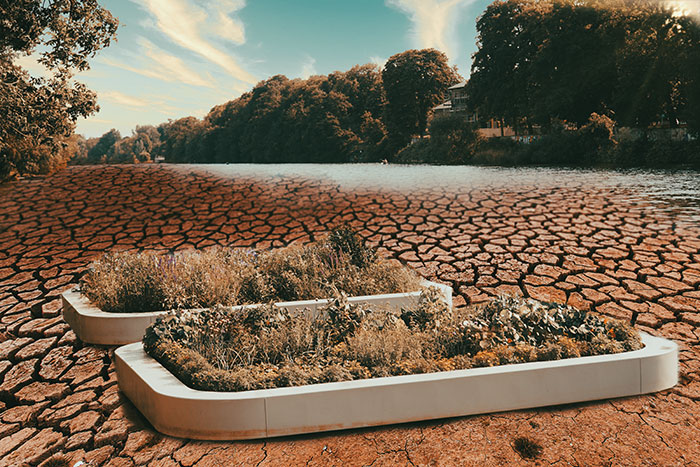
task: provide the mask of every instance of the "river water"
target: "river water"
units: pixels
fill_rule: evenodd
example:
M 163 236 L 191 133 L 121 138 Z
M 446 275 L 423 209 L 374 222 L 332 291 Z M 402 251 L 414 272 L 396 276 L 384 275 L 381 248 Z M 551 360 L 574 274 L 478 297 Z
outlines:
M 577 187 L 621 193 L 632 203 L 642 202 L 673 215 L 685 223 L 700 224 L 700 172 L 687 170 L 624 170 L 545 168 L 514 168 L 467 166 L 390 165 L 373 164 L 209 164 L 205 165 L 181 165 L 182 170 L 201 170 L 229 178 L 244 177 L 248 178 L 271 179 L 293 177 L 324 180 L 347 189 L 357 188 L 408 191 L 439 188 L 450 189 L 464 188 L 471 189 L 554 189 L 560 187 Z

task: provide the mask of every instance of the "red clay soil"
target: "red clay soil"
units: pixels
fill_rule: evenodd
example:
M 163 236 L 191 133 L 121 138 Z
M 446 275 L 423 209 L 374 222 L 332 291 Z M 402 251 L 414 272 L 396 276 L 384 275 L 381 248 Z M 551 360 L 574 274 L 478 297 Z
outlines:
M 81 460 L 107 466 L 332 465 L 578 465 L 583 466 L 698 465 L 700 457 L 700 228 L 679 224 L 670 214 L 629 204 L 615 191 L 580 187 L 497 189 L 422 189 L 414 192 L 348 188 L 301 177 L 273 177 L 266 180 L 230 179 L 163 166 L 75 167 L 49 177 L 16 181 L 0 188 L 0 466 L 36 465 L 63 457 L 67 466 Z M 59 294 L 78 282 L 88 263 L 106 250 L 203 248 L 214 244 L 267 247 L 312 240 L 340 223 L 349 223 L 386 255 L 403 260 L 428 277 L 454 286 L 457 304 L 473 303 L 500 293 L 515 293 L 592 309 L 615 318 L 629 319 L 636 310 L 640 329 L 673 339 L 681 345 L 681 382 L 676 388 L 654 395 L 590 403 L 262 441 L 216 443 L 189 441 L 158 435 L 118 391 L 111 349 L 82 344 L 61 318 Z

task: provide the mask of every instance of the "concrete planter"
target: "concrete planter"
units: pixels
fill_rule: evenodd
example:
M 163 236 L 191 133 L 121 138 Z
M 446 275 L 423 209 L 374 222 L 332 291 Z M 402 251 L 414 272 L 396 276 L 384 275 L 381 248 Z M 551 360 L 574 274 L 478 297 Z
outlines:
M 176 437 L 211 440 L 252 439 L 372 426 L 529 408 L 637 395 L 674 387 L 678 379 L 678 346 L 669 340 L 643 334 L 644 349 L 627 353 L 445 372 L 232 393 L 198 391 L 187 387 L 155 360 L 145 353 L 140 342 L 116 349 L 116 369 L 120 388 L 159 432 Z
M 63 314 L 64 319 L 83 342 L 102 345 L 121 345 L 141 341 L 147 327 L 154 322 L 158 316 L 168 312 L 166 311 L 131 313 L 115 313 L 102 311 L 91 303 L 88 299 L 76 291 L 69 291 L 62 294 Z M 362 303 L 382 305 L 389 305 L 398 309 L 403 306 L 409 306 L 416 303 L 421 292 L 416 292 L 350 297 L 349 302 L 354 303 Z M 320 307 L 328 303 L 328 299 L 285 302 L 275 304 L 292 312 L 304 309 L 310 309 L 313 314 Z M 428 281 L 422 281 L 425 287 L 433 286 L 439 288 L 447 304 L 452 307 L 452 287 Z M 244 305 L 244 307 L 254 307 L 260 305 Z

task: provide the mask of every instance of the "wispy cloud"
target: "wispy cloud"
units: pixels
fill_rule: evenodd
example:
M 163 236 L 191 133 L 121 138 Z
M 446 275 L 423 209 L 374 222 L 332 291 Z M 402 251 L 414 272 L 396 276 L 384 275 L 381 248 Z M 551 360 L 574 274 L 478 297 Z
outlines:
M 316 60 L 312 57 L 307 55 L 304 62 L 303 61 L 300 76 L 303 79 L 307 79 L 311 76 L 318 74 L 315 66 Z
M 170 82 L 177 82 L 189 85 L 205 87 L 214 87 L 214 83 L 211 77 L 204 77 L 189 67 L 179 58 L 164 51 L 156 46 L 145 38 L 139 38 L 139 44 L 141 45 L 143 53 L 149 59 L 149 63 L 146 63 L 141 66 L 134 66 L 115 60 L 107 58 L 100 59 L 103 63 L 152 78 Z
M 166 115 L 172 115 L 180 110 L 167 103 L 168 98 L 152 97 L 148 97 L 128 95 L 118 91 L 106 91 L 100 93 L 98 97 L 108 102 L 134 110 L 143 110 L 147 109 L 153 111 Z
M 110 102 L 129 107 L 136 108 L 141 108 L 146 107 L 150 104 L 146 100 L 127 95 L 118 91 L 107 91 L 100 93 L 100 97 Z
M 245 0 L 230 0 L 232 1 L 219 2 L 215 4 L 218 6 L 213 15 L 215 17 L 213 27 L 216 34 L 220 37 L 231 41 L 238 44 L 245 44 L 245 28 L 243 23 L 237 18 L 232 18 L 231 14 L 245 7 Z
M 237 19 L 232 19 L 230 15 L 244 7 L 246 2 L 240 0 L 226 1 L 207 7 L 212 13 L 207 13 L 204 9 L 189 0 L 131 0 L 141 5 L 153 16 L 155 26 L 175 43 L 193 52 L 218 65 L 228 72 L 237 79 L 249 84 L 253 84 L 257 81 L 255 77 L 241 66 L 229 53 L 223 51 L 209 39 L 210 35 L 215 39 L 222 39 L 239 45 L 245 43 L 245 32 L 243 23 Z
M 455 34 L 456 26 L 459 19 L 459 9 L 472 3 L 476 0 L 386 0 L 387 5 L 395 7 L 407 14 L 413 23 L 412 36 L 417 47 L 426 48 L 435 48 L 444 52 L 451 61 L 455 61 L 459 55 L 459 49 Z

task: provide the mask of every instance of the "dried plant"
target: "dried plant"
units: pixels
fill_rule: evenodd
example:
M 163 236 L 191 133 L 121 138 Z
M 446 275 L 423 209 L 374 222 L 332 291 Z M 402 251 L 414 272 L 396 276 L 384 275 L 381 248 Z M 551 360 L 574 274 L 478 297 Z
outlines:
M 153 311 L 176 308 L 202 308 L 221 303 L 235 304 L 239 297 L 241 278 L 252 266 L 246 253 L 239 250 L 216 248 L 200 252 L 190 251 L 164 255 L 150 252 L 136 253 L 109 253 L 93 263 L 81 282 L 81 288 L 84 294 L 104 311 L 121 312 Z
M 144 342 L 145 350 L 191 387 L 205 390 L 234 391 L 439 371 L 557 359 L 641 349 L 641 341 L 637 332 L 626 324 L 560 305 L 507 297 L 503 297 L 481 306 L 452 310 L 441 301 L 437 289 L 431 288 L 424 291 L 417 305 L 396 313 L 389 309 L 349 303 L 342 293 L 317 314 L 301 312 L 291 314 L 272 305 L 242 308 L 217 307 L 201 312 L 182 311 L 163 316 L 147 330 Z
M 101 309 L 112 312 L 130 312 L 212 307 L 217 304 L 229 305 L 299 300 L 328 297 L 339 291 L 352 295 L 365 295 L 414 291 L 420 289 L 420 278 L 409 269 L 396 262 L 381 260 L 362 240 L 346 228 L 335 230 L 324 239 L 304 246 L 293 246 L 259 253 L 249 249 L 214 248 L 204 251 L 190 251 L 171 254 L 147 253 L 109 253 L 93 263 L 81 282 L 82 292 Z
M 517 437 L 513 442 L 513 449 L 524 459 L 535 459 L 541 455 L 543 449 L 541 445 L 535 441 L 530 439 L 526 437 Z

